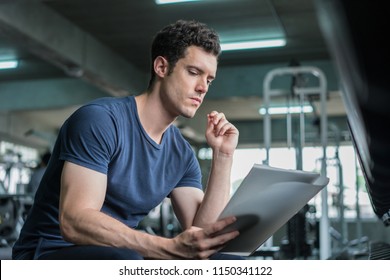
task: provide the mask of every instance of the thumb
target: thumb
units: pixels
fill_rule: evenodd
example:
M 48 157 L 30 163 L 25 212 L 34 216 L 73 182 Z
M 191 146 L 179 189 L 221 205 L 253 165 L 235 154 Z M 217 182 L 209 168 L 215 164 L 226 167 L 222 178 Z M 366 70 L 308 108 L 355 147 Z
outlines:
M 213 132 L 215 128 L 215 125 L 213 121 L 213 116 L 210 114 L 208 114 L 207 117 L 207 123 L 206 134 L 214 133 Z

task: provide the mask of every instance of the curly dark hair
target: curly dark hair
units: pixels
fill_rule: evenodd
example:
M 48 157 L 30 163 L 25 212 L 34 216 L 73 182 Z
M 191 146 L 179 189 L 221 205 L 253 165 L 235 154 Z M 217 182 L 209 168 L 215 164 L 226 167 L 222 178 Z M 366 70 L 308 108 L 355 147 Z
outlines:
M 208 27 L 206 24 L 193 20 L 188 21 L 184 20 L 179 20 L 174 23 L 167 26 L 158 32 L 154 38 L 151 48 L 151 77 L 149 83 L 149 89 L 151 88 L 155 78 L 155 75 L 153 65 L 155 58 L 162 55 L 169 62 L 169 73 L 172 72 L 178 60 L 184 57 L 186 53 L 186 49 L 191 46 L 197 46 L 203 48 L 205 51 L 214 55 L 218 58 L 221 52 L 219 37 L 217 33 L 213 29 Z

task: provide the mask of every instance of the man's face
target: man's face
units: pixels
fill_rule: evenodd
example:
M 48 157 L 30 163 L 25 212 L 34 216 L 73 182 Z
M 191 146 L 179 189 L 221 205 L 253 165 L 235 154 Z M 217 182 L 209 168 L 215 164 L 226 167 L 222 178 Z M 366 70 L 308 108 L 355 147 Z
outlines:
M 185 57 L 178 60 L 173 70 L 169 75 L 165 76 L 162 85 L 162 102 L 174 118 L 180 115 L 188 118 L 192 118 L 203 101 L 211 82 L 215 79 L 217 68 L 217 58 L 212 54 L 205 52 L 201 47 L 192 46 L 187 49 Z

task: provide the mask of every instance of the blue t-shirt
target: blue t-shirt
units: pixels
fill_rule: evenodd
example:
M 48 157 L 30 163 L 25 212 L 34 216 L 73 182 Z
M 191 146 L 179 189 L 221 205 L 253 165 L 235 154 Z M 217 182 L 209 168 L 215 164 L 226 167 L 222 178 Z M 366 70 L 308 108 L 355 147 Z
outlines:
M 80 108 L 65 122 L 60 131 L 49 163 L 36 195 L 34 203 L 21 231 L 20 236 L 13 248 L 13 259 L 36 258 L 45 252 L 68 246 L 74 245 L 63 240 L 60 232 L 58 219 L 59 207 L 60 181 L 64 161 L 71 162 L 107 175 L 107 192 L 101 211 L 133 228 L 176 187 L 187 186 L 201 189 L 201 173 L 199 164 L 190 145 L 182 136 L 179 130 L 173 124 L 166 130 L 160 144 L 152 140 L 145 131 L 140 123 L 134 96 L 120 98 L 110 97 L 98 99 Z

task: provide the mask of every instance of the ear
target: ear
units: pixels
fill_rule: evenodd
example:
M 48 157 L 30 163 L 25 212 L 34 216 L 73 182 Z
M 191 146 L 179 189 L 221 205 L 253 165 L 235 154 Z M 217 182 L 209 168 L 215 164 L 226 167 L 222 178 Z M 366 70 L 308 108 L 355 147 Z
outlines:
M 167 60 L 163 57 L 161 56 L 159 56 L 155 58 L 154 63 L 154 70 L 157 76 L 162 77 L 163 77 L 168 74 L 169 68 L 169 64 Z

